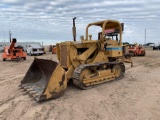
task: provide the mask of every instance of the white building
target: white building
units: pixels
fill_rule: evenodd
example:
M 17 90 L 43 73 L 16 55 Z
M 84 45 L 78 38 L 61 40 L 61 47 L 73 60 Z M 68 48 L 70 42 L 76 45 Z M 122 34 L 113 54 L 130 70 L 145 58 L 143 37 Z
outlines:
M 17 42 L 15 45 L 15 47 L 19 45 L 22 46 L 23 46 L 23 47 L 26 52 L 26 46 L 29 44 L 34 44 L 35 43 L 41 45 L 41 43 L 39 42 Z M 10 46 L 11 43 L 9 42 L 0 42 L 0 50 L 1 52 L 4 48 L 4 46 Z

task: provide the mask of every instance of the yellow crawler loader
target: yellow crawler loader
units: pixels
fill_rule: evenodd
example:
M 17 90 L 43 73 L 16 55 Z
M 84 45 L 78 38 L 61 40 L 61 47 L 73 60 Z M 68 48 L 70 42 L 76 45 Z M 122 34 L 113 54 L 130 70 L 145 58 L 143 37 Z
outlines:
M 73 18 L 73 33 L 74 41 L 61 42 L 56 44 L 58 63 L 54 61 L 45 59 L 41 59 L 35 58 L 23 79 L 20 86 L 23 89 L 33 97 L 37 101 L 43 101 L 54 98 L 57 98 L 63 94 L 67 87 L 67 83 L 71 80 L 73 81 L 73 84 L 82 89 L 87 89 L 92 87 L 98 84 L 113 80 L 121 79 L 124 75 L 125 71 L 125 67 L 122 61 L 123 57 L 122 48 L 122 24 L 117 21 L 113 20 L 106 20 L 98 22 L 90 23 L 86 28 L 86 36 L 81 36 L 81 41 L 76 41 L 76 35 L 75 18 Z M 89 28 L 92 26 L 97 26 L 101 28 L 101 32 L 97 33 L 97 40 L 93 40 L 91 35 L 89 35 Z M 108 36 L 115 33 L 118 33 L 115 39 Z

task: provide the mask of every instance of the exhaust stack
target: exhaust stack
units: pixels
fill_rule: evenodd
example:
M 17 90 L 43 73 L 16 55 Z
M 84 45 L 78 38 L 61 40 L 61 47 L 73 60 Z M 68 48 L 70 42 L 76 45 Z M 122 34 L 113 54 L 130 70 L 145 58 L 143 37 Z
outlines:
M 74 17 L 73 20 L 73 25 L 72 30 L 73 36 L 73 40 L 76 41 L 76 32 L 75 21 L 76 17 Z

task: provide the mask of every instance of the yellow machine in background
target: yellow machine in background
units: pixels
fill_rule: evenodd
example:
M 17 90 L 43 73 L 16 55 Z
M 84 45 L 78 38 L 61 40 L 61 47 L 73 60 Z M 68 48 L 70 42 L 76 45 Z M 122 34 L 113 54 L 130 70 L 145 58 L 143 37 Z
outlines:
M 56 45 L 57 56 L 59 61 L 59 63 L 50 60 L 42 59 L 35 58 L 33 62 L 25 76 L 21 82 L 20 86 L 28 92 L 32 96 L 33 96 L 36 101 L 41 101 L 49 99 L 56 98 L 62 95 L 67 87 L 68 80 L 73 80 L 73 83 L 78 87 L 83 89 L 87 89 L 92 87 L 95 85 L 109 81 L 114 80 L 120 79 L 124 76 L 125 70 L 125 66 L 121 61 L 123 57 L 122 48 L 122 25 L 118 21 L 112 20 L 106 20 L 98 22 L 90 23 L 86 28 L 86 37 L 81 36 L 81 41 L 76 41 L 75 18 L 73 20 L 73 31 L 74 41 L 70 41 L 58 43 Z M 98 26 L 101 28 L 101 32 L 97 33 L 98 40 L 93 40 L 91 35 L 89 35 L 89 28 L 92 26 Z M 116 39 L 111 38 L 109 34 L 117 32 Z

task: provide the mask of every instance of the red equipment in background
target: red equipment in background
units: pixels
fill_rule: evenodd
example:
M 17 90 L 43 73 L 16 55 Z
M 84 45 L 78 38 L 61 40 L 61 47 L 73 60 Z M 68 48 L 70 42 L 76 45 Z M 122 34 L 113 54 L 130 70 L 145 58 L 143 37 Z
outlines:
M 56 54 L 56 46 L 53 46 L 52 50 L 52 54 Z
M 15 39 L 17 38 L 12 38 L 12 41 L 10 46 L 9 47 L 7 46 L 4 47 L 4 53 L 2 55 L 3 61 L 6 61 L 6 59 L 12 59 L 13 61 L 13 59 L 17 60 L 21 60 L 22 59 L 26 60 L 26 52 L 23 51 L 23 47 L 21 46 L 15 47 L 15 44 L 17 40 Z
M 145 56 L 146 52 L 145 53 L 145 49 L 140 46 L 136 44 L 131 46 L 128 48 L 128 50 L 130 55 L 133 56 Z

